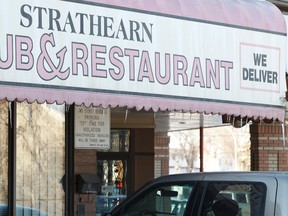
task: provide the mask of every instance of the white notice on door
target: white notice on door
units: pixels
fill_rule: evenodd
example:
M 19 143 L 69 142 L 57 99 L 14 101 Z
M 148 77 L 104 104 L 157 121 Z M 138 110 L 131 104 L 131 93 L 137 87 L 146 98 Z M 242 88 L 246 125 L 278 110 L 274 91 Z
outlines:
M 84 149 L 110 149 L 110 108 L 104 109 L 100 107 L 94 107 L 88 108 L 84 106 L 76 106 L 75 109 L 75 148 Z

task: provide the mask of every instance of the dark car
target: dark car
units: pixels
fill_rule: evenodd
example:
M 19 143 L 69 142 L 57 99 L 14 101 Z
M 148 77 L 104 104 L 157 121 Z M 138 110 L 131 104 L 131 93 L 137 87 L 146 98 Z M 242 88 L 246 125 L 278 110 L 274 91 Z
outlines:
M 287 203 L 288 199 L 288 173 L 280 172 L 213 172 L 211 173 L 198 173 L 171 175 L 158 178 L 146 184 L 132 195 L 128 197 L 121 203 L 105 215 L 122 216 L 136 215 L 147 216 L 158 216 L 171 215 L 180 216 L 184 215 L 195 216 L 288 216 L 288 207 Z
M 48 215 L 34 208 L 27 207 L 25 206 L 17 205 L 16 208 L 16 216 L 48 216 Z M 0 204 L 0 216 L 8 216 L 8 205 L 6 204 Z

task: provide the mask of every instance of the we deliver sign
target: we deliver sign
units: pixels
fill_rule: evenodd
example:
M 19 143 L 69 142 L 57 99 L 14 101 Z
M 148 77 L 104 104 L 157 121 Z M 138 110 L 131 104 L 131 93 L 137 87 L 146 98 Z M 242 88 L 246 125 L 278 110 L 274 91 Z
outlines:
M 269 91 L 280 92 L 280 84 L 279 86 L 280 79 L 284 79 L 280 75 L 279 70 L 280 72 L 280 56 L 281 52 L 280 48 L 266 46 L 262 46 L 255 44 L 249 44 L 241 43 L 240 52 L 241 52 L 240 57 L 240 67 L 242 72 L 240 77 L 241 83 L 241 88 L 245 89 L 265 91 Z

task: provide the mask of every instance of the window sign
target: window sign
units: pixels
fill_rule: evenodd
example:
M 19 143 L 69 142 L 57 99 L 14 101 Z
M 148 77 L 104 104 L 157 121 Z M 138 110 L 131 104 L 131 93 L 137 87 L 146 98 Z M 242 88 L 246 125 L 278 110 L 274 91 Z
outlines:
M 100 107 L 96 107 L 88 108 L 84 106 L 75 107 L 75 148 L 88 149 L 110 149 L 110 108 L 104 109 Z

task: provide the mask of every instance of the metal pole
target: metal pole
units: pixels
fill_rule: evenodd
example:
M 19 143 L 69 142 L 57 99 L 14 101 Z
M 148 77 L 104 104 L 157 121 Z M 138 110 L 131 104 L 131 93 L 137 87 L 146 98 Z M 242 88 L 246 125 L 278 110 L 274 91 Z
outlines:
M 11 216 L 15 216 L 16 214 L 16 103 L 14 100 L 13 102 L 9 102 L 8 117 L 8 169 L 8 178 L 9 182 L 8 185 L 8 215 Z
M 203 172 L 204 168 L 202 167 L 204 167 L 203 160 L 204 155 L 203 154 L 204 151 L 203 150 L 204 146 L 202 145 L 204 145 L 203 140 L 204 140 L 203 138 L 204 134 L 203 123 L 203 113 L 201 113 L 200 116 L 200 135 L 199 133 L 200 137 L 200 172 Z

